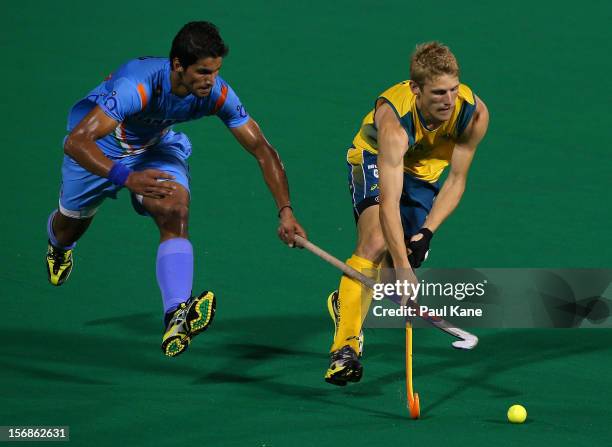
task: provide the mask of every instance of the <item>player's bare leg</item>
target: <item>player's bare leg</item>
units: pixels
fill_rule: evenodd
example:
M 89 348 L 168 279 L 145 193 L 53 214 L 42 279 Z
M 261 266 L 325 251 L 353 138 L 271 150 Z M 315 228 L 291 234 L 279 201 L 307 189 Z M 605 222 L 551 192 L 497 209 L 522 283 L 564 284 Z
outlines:
M 360 215 L 357 227 L 358 239 L 355 255 L 367 259 L 378 265 L 382 260 L 386 251 L 385 242 L 379 217 L 379 205 L 369 207 Z
M 173 195 L 160 199 L 156 199 L 148 197 L 143 198 L 142 205 L 153 218 L 160 232 L 160 242 L 175 238 L 188 238 L 189 206 L 189 193 L 182 185 L 175 183 L 176 189 Z
M 92 221 L 94 216 L 88 217 L 89 218 L 78 219 L 63 215 L 61 212 L 57 211 L 53 216 L 52 223 L 53 232 L 58 242 L 63 246 L 68 246 L 72 245 L 79 240 L 89 227 Z
M 188 238 L 189 204 L 189 192 L 181 185 L 177 183 L 175 193 L 162 199 L 144 198 L 141 204 L 153 218 L 159 229 L 160 235 L 160 245 L 158 251 L 156 273 L 164 304 L 166 329 L 162 339 L 162 350 L 167 356 L 174 357 L 184 352 L 194 336 L 207 329 L 214 317 L 216 302 L 214 293 L 206 291 L 196 297 L 191 297 L 193 277 L 193 250 Z
M 362 375 L 362 367 L 359 361 L 362 351 L 363 335 L 361 329 L 363 322 L 371 301 L 371 292 L 367 290 L 357 281 L 346 276 L 342 276 L 338 292 L 331 295 L 328 299 L 328 308 L 335 323 L 335 332 L 334 341 L 330 350 L 330 365 L 325 376 L 326 381 L 333 384 L 343 386 L 349 381 L 356 382 L 360 380 Z M 346 262 L 352 267 L 368 276 L 374 276 L 380 262 L 384 256 L 385 250 L 385 243 L 378 215 L 379 206 L 370 206 L 360 215 L 357 227 L 358 231 L 358 240 L 355 252 Z

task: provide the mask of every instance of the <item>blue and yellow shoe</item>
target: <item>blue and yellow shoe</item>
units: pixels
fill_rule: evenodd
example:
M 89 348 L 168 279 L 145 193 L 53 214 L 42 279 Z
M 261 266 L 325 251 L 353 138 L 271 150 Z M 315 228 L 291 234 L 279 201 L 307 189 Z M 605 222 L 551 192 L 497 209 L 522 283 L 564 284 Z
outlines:
M 64 250 L 53 246 L 49 240 L 48 247 L 46 258 L 46 263 L 49 282 L 55 286 L 60 286 L 68 279 L 73 267 L 72 249 Z
M 183 303 L 173 312 L 163 335 L 161 348 L 165 355 L 172 357 L 182 354 L 188 347 L 193 337 L 206 330 L 211 324 L 215 314 L 216 306 L 216 299 L 213 292 L 204 291 L 201 295 L 194 297 Z
M 334 290 L 328 297 L 327 302 L 328 311 L 334 323 L 334 341 L 336 336 L 340 320 L 340 316 L 339 295 L 338 290 Z M 360 359 L 363 354 L 364 334 L 361 330 L 358 337 L 359 350 L 357 354 Z
M 325 382 L 339 386 L 345 386 L 349 382 L 360 382 L 363 372 L 363 368 L 359 360 L 357 353 L 350 346 L 346 345 L 330 354 L 330 365 L 325 375 Z

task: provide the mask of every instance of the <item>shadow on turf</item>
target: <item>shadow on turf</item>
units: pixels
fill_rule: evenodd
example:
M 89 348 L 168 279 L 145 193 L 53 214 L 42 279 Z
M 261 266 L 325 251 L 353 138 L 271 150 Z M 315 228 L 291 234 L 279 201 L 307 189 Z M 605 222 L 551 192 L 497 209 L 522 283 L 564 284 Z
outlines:
M 138 313 L 123 316 L 91 320 L 78 325 L 65 325 L 62 330 L 37 330 L 19 331 L 19 338 L 15 338 L 16 329 L 0 329 L 1 339 L 14 341 L 3 345 L 0 351 L 0 361 L 4 366 L 3 379 L 11 370 L 18 373 L 17 379 L 23 376 L 46 382 L 60 382 L 95 385 L 109 385 L 131 380 L 125 376 L 128 371 L 148 372 L 195 379 L 193 383 L 246 383 L 272 380 L 274 375 L 253 373 L 262 362 L 275 362 L 279 358 L 303 358 L 321 357 L 317 353 L 272 344 L 271 339 L 281 344 L 286 339 L 292 339 L 291 346 L 302 346 L 308 344 L 307 340 L 324 327 L 318 317 L 295 316 L 248 318 L 228 320 L 216 318 L 210 330 L 195 339 L 188 351 L 178 358 L 166 358 L 159 348 L 163 329 L 157 313 Z M 308 331 L 293 331 L 299 327 L 310 327 Z
M 313 338 L 330 331 L 329 321 L 316 315 L 293 315 L 238 318 L 217 318 L 209 331 L 197 338 L 185 355 L 175 359 L 165 358 L 160 352 L 161 325 L 157 313 L 140 313 L 88 321 L 79 326 L 63 326 L 64 331 L 21 330 L 19 338 L 15 339 L 15 329 L 0 330 L 0 338 L 17 341 L 3 345 L 0 356 L 5 371 L 11 371 L 46 382 L 63 382 L 94 385 L 107 385 L 133 381 L 130 371 L 139 374 L 145 372 L 187 379 L 193 385 L 220 384 L 227 383 L 255 387 L 253 392 L 265 391 L 268 396 L 278 395 L 294 397 L 369 413 L 375 417 L 403 420 L 407 417 L 401 412 L 389 412 L 355 404 L 355 398 L 369 401 L 372 397 L 388 394 L 389 385 L 397 386 L 398 402 L 406 399 L 403 389 L 404 366 L 404 351 L 402 342 L 368 342 L 366 333 L 365 375 L 362 383 L 344 388 L 334 387 L 323 383 L 322 376 L 327 361 L 326 346 L 320 346 L 318 351 L 298 348 L 313 345 Z M 554 339 L 550 330 L 508 330 L 483 335 L 477 348 L 472 351 L 456 351 L 446 344 L 449 340 L 441 335 L 430 335 L 422 330 L 415 331 L 415 338 L 422 341 L 415 348 L 415 379 L 418 387 L 419 378 L 434 375 L 447 379 L 453 386 L 447 393 L 423 407 L 423 414 L 433 416 L 433 410 L 447 401 L 476 388 L 483 388 L 500 396 L 519 396 L 521 391 L 491 383 L 497 374 L 517 368 L 541 363 L 549 360 L 592 352 L 612 350 L 612 331 L 581 330 L 554 330 Z M 388 334 L 369 334 L 375 339 L 398 339 L 396 331 Z M 383 362 L 394 370 L 376 376 Z
M 260 344 L 242 344 L 230 344 L 223 347 L 230 353 L 232 353 L 228 360 L 228 365 L 227 369 L 224 367 L 219 370 L 210 372 L 194 380 L 193 384 L 226 383 L 247 383 L 269 381 L 277 377 L 273 375 L 260 375 L 254 376 L 248 372 L 257 366 L 256 362 L 261 361 L 274 361 L 281 357 L 311 357 L 317 355 L 313 353 L 304 351 L 288 349 L 276 346 Z M 244 372 L 242 373 L 235 372 L 232 365 L 238 365 L 237 369 Z
M 211 327 L 211 334 L 222 334 L 223 339 L 240 340 L 240 342 L 226 341 L 220 344 L 217 336 L 212 343 L 195 342 L 186 354 L 177 359 L 160 359 L 164 365 L 160 368 L 159 359 L 150 360 L 151 355 L 137 355 L 147 348 L 144 343 L 132 337 L 130 343 L 139 345 L 126 352 L 117 350 L 103 359 L 91 360 L 91 350 L 79 351 L 75 345 L 71 361 L 89 366 L 105 366 L 120 369 L 132 369 L 195 377 L 191 383 L 195 385 L 224 384 L 256 385 L 258 392 L 263 390 L 269 395 L 289 396 L 316 401 L 323 405 L 337 406 L 371 414 L 372 416 L 402 420 L 406 419 L 404 415 L 354 404 L 346 397 L 365 398 L 381 394 L 382 390 L 370 385 L 340 388 L 323 383 L 322 375 L 327 361 L 326 345 L 319 353 L 293 348 L 310 344 L 308 340 L 322 332 L 329 333 L 331 328 L 329 320 L 316 316 L 286 315 L 281 317 L 260 317 L 229 319 L 217 319 Z M 83 324 L 87 328 L 112 328 L 118 332 L 114 341 L 123 334 L 139 334 L 144 337 L 158 327 L 156 315 L 150 312 L 117 317 L 96 319 Z M 299 359 L 299 375 L 312 368 L 312 385 L 288 383 L 295 380 L 295 370 L 281 367 L 278 374 L 259 373 L 255 371 L 260 365 L 272 362 L 291 365 L 293 359 Z M 202 368 L 190 361 L 197 354 L 206 359 L 215 358 L 222 361 L 211 370 L 202 375 Z M 82 335 L 79 344 L 99 345 L 92 349 L 104 355 L 106 349 L 100 349 L 103 341 L 90 335 L 87 343 Z M 63 336 L 49 335 L 44 337 L 56 340 L 58 346 L 65 347 L 66 340 L 62 340 Z M 271 341 L 282 343 L 286 340 L 291 340 L 290 347 L 274 345 Z M 66 376 L 65 381 L 77 381 Z M 59 376 L 50 380 L 62 380 Z M 43 375 L 47 381 L 51 377 Z
M 550 330 L 510 330 L 483 335 L 477 348 L 472 351 L 460 351 L 446 345 L 445 337 L 433 336 L 436 332 L 416 331 L 415 339 L 421 339 L 423 343 L 415 348 L 415 372 L 416 392 L 421 377 L 441 376 L 453 385 L 448 392 L 421 408 L 424 418 L 433 417 L 435 408 L 476 388 L 484 389 L 499 397 L 516 397 L 522 395 L 522 391 L 493 383 L 497 375 L 521 367 L 539 364 L 551 360 L 594 352 L 612 350 L 612 332 L 597 330 L 555 330 L 553 338 Z M 351 387 L 353 397 L 369 397 L 383 393 L 390 384 L 395 383 L 398 390 L 398 400 L 406 400 L 404 388 L 404 371 L 405 352 L 401 343 L 366 343 L 366 355 L 364 359 L 365 374 L 361 385 Z M 397 365 L 397 370 L 369 379 L 367 373 L 370 365 L 383 362 Z M 434 361 L 419 360 L 434 357 Z
M 500 425 L 529 425 L 537 421 L 529 417 L 526 421 L 521 424 L 511 424 L 509 421 L 500 419 L 487 419 L 482 422 L 485 422 Z
M 479 346 L 472 351 L 459 351 L 442 347 L 429 348 L 422 354 L 442 359 L 417 367 L 417 374 L 425 376 L 436 374 L 448 377 L 456 386 L 447 393 L 425 407 L 425 412 L 429 412 L 445 402 L 467 392 L 475 388 L 484 388 L 499 397 L 516 397 L 522 395 L 521 391 L 491 383 L 498 374 L 522 367 L 539 364 L 551 360 L 594 352 L 612 350 L 612 333 L 608 331 L 581 329 L 568 330 L 531 330 L 507 330 L 481 336 Z
M 139 313 L 115 317 L 103 318 L 88 321 L 82 324 L 87 327 L 91 327 L 104 326 L 102 327 L 114 326 L 119 328 L 126 332 L 137 334 L 142 334 L 152 330 L 160 331 L 162 327 L 162 318 L 160 315 L 149 312 L 150 313 Z
M 21 375 L 40 379 L 45 381 L 62 382 L 79 384 L 84 385 L 113 385 L 109 381 L 97 379 L 92 379 L 74 374 L 70 374 L 65 372 L 58 372 L 46 367 L 19 365 L 0 361 L 0 365 L 3 371 L 7 371 L 12 369 L 18 371 Z

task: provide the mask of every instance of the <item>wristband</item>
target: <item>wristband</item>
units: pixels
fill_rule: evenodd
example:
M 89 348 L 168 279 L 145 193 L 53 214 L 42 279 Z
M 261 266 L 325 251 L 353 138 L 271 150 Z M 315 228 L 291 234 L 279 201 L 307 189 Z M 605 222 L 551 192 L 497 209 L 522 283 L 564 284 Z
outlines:
M 281 212 L 284 210 L 282 209 L 288 208 L 292 210 L 293 212 L 293 208 L 289 205 L 284 205 L 286 206 L 281 207 L 278 212 L 278 217 L 280 218 L 281 216 Z
M 127 167 L 120 163 L 114 163 L 108 174 L 108 179 L 114 184 L 118 186 L 124 186 L 126 182 L 128 177 L 133 170 Z

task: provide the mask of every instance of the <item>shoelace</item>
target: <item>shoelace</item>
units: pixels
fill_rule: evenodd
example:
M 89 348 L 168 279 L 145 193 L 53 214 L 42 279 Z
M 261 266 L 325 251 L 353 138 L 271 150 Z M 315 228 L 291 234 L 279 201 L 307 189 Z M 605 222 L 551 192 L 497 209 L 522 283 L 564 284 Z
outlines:
M 171 326 L 173 324 L 182 324 L 186 321 L 187 311 L 187 307 L 185 303 L 181 303 L 181 305 L 173 317 L 170 322 Z
M 55 247 L 51 245 L 52 252 L 52 256 L 56 259 L 61 260 L 59 261 L 64 261 L 66 260 L 68 256 L 67 256 L 70 251 L 71 250 L 65 250 Z
M 332 361 L 335 361 L 340 359 L 344 359 L 348 357 L 352 358 L 355 356 L 354 355 L 350 348 L 345 346 L 341 349 L 332 355 Z
M 54 263 L 53 269 L 56 274 L 59 270 L 60 266 L 65 263 L 67 251 L 62 250 L 55 247 L 51 245 L 50 257 L 51 257 Z

